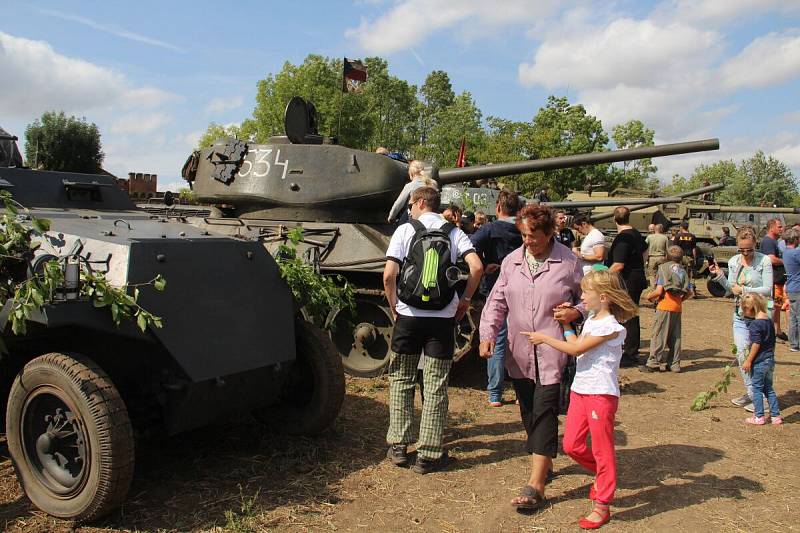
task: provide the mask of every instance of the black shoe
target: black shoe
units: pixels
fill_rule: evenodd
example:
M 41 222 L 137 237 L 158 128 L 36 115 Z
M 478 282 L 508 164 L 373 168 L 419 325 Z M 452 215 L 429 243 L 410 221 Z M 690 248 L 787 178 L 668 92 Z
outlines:
M 402 467 L 408 466 L 409 462 L 409 458 L 407 454 L 407 446 L 400 444 L 394 444 L 388 448 L 386 456 L 391 460 L 394 465 Z
M 646 365 L 642 365 L 640 366 L 639 367 L 639 371 L 645 373 L 656 373 L 660 371 L 659 368 L 653 367 Z
M 623 368 L 629 368 L 633 367 L 638 366 L 638 361 L 635 359 L 630 358 L 632 359 L 623 358 L 620 363 L 620 367 Z
M 419 457 L 417 459 L 413 471 L 418 474 L 422 474 L 423 475 L 432 472 L 444 469 L 447 465 L 449 461 L 448 452 L 445 450 L 442 455 L 437 459 L 430 460 Z
M 776 333 L 776 338 L 784 341 L 788 341 L 788 337 L 786 333 L 782 332 L 777 334 Z

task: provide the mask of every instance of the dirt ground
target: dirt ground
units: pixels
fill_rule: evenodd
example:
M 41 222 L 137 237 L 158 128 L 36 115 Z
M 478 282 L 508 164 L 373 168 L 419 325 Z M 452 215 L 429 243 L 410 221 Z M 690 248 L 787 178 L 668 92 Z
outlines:
M 248 418 L 169 439 L 144 442 L 137 452 L 136 476 L 124 509 L 92 527 L 81 527 L 77 531 L 450 531 L 577 531 L 576 521 L 588 511 L 589 476 L 563 454 L 555 460 L 556 477 L 548 487 L 549 507 L 534 516 L 516 513 L 509 504 L 527 479 L 529 458 L 523 451 L 523 433 L 511 389 L 506 391 L 507 406 L 490 409 L 486 404 L 484 363 L 475 358 L 456 366 L 452 379 L 450 413 L 445 443 L 454 459 L 447 471 L 420 476 L 407 469 L 395 468 L 384 458 L 387 421 L 387 380 L 348 379 L 347 396 L 340 418 L 330 432 L 318 439 L 293 438 L 272 434 Z M 710 408 L 699 413 L 688 410 L 693 398 L 719 380 L 731 356 L 731 301 L 706 298 L 687 302 L 683 317 L 685 373 L 642 374 L 636 369 L 621 370 L 623 392 L 617 417 L 616 435 L 619 485 L 607 531 L 794 531 L 800 496 L 800 459 L 797 454 L 800 437 L 800 353 L 790 353 L 786 344 L 778 345 L 775 383 L 786 423 L 782 426 L 750 427 L 743 423 L 746 413 L 730 404 L 729 398 L 743 391 L 737 375 L 730 392 L 712 400 Z M 0 522 L 10 531 L 73 531 L 75 525 L 48 517 L 30 506 L 16 481 L 4 442 L 0 442 Z M 642 339 L 648 339 L 654 310 L 642 308 Z

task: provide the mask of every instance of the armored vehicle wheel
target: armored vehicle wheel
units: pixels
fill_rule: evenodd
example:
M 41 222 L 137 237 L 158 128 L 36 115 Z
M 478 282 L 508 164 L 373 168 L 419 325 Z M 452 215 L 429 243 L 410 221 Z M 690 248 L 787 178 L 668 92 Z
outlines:
M 328 337 L 322 330 L 303 320 L 297 320 L 295 333 L 297 357 L 284 384 L 279 405 L 274 408 L 255 411 L 254 415 L 260 420 L 287 434 L 312 436 L 321 433 L 331 425 L 338 415 L 345 395 L 344 373 L 340 356 Z
M 334 327 L 331 329 L 330 336 L 340 355 L 345 372 L 355 377 L 373 377 L 383 374 L 388 366 L 393 322 L 389 309 L 382 305 L 383 301 L 357 296 L 355 318 L 346 310 L 335 312 L 331 318 Z
M 47 513 L 57 517 L 88 521 L 106 514 L 122 503 L 127 495 L 134 469 L 134 442 L 132 429 L 126 408 L 118 392 L 105 372 L 88 358 L 51 353 L 31 360 L 18 375 L 11 388 L 7 408 L 7 438 L 9 451 L 21 485 L 33 504 Z

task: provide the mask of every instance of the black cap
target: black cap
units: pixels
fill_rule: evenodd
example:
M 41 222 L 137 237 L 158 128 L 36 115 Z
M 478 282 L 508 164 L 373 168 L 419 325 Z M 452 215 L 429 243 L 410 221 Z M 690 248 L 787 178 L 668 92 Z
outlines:
M 688 229 L 689 225 L 688 221 L 682 221 L 681 224 L 681 228 L 684 229 Z
M 467 211 L 462 214 L 461 220 L 467 220 L 473 222 L 474 222 L 475 218 L 475 217 L 474 213 L 470 211 Z

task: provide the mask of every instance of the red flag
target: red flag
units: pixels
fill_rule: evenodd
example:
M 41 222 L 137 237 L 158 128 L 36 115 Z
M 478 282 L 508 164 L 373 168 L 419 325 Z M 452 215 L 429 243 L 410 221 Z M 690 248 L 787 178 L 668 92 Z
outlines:
M 459 151 L 458 158 L 457 157 L 456 167 L 466 167 L 466 159 L 465 140 L 466 139 L 462 138 Z

